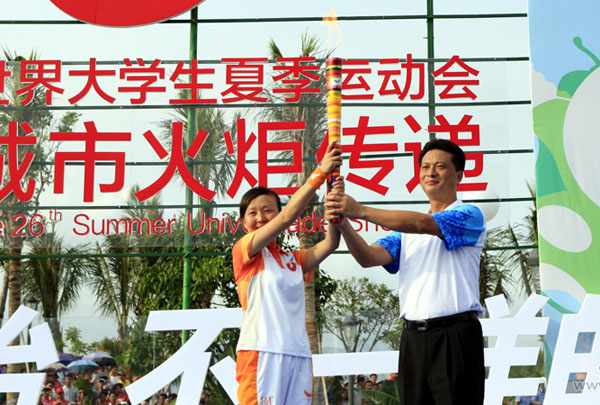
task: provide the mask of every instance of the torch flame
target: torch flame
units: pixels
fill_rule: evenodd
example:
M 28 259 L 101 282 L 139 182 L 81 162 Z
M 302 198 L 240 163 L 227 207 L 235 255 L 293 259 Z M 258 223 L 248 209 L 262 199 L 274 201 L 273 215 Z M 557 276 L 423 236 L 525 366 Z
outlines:
M 327 48 L 329 49 L 331 45 L 331 40 L 333 36 L 334 32 L 338 31 L 337 32 L 338 39 L 335 45 L 337 47 L 341 42 L 342 35 L 341 34 L 341 30 L 337 22 L 337 15 L 335 9 L 332 8 L 325 16 L 322 21 L 328 28 L 329 34 L 327 41 Z

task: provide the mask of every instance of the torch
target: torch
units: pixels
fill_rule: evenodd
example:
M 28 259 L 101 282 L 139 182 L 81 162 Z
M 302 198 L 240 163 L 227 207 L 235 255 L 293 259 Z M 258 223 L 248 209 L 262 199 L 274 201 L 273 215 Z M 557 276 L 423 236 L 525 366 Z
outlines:
M 331 57 L 326 60 L 326 75 L 327 93 L 326 97 L 327 109 L 328 135 L 328 143 L 336 142 L 337 147 L 341 148 L 341 97 L 342 83 L 341 78 L 342 62 L 341 58 Z M 338 165 L 329 176 L 328 189 L 331 189 L 333 183 L 340 175 L 340 169 Z M 339 216 L 331 222 L 339 222 Z
M 326 75 L 327 93 L 326 97 L 327 109 L 328 135 L 328 143 L 337 142 L 337 147 L 341 147 L 341 97 L 342 83 L 341 78 L 342 62 L 341 58 L 331 57 L 326 60 Z M 332 184 L 340 174 L 340 169 L 338 166 L 330 175 L 330 184 Z

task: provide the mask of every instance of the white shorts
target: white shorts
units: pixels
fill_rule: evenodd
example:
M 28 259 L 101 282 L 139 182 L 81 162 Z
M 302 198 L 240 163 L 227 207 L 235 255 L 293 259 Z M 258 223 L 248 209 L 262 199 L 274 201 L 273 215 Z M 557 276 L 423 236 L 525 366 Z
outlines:
M 265 405 L 312 404 L 313 379 L 312 374 L 312 359 L 275 353 L 252 351 L 238 351 L 237 355 L 236 368 L 236 378 L 239 384 L 237 393 L 239 404 L 244 405 Z

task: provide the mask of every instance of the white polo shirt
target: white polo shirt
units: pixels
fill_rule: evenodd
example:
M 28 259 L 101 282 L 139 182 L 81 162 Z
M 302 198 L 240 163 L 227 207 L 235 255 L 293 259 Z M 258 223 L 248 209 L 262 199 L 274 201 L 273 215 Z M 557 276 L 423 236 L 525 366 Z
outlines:
M 484 311 L 479 301 L 479 272 L 480 256 L 486 237 L 486 222 L 482 211 L 476 206 L 457 200 L 444 210 L 432 215 L 443 235 L 443 239 L 433 235 L 393 232 L 375 242 L 385 248 L 393 258 L 393 262 L 382 266 L 391 274 L 399 273 L 399 297 L 401 318 L 409 320 L 420 320 L 447 316 L 468 311 L 476 311 L 480 314 Z
M 244 236 L 234 245 L 232 253 L 234 274 L 238 289 L 238 294 L 243 313 L 242 324 L 236 351 L 249 350 L 276 353 L 308 358 L 312 357 L 305 324 L 305 302 L 304 281 L 311 281 L 315 270 L 304 268 L 307 250 L 297 250 L 289 253 L 285 252 L 278 246 L 270 245 L 262 249 L 257 255 L 250 257 L 249 252 L 255 231 Z

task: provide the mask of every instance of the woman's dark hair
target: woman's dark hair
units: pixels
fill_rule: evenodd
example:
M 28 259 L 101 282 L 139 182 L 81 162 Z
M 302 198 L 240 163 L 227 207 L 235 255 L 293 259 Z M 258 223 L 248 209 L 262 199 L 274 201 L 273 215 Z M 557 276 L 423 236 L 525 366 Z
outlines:
M 252 200 L 253 200 L 259 196 L 264 195 L 270 195 L 274 197 L 276 201 L 277 205 L 279 211 L 281 211 L 281 202 L 279 196 L 273 191 L 265 187 L 258 186 L 251 189 L 244 194 L 241 200 L 240 205 L 240 217 L 243 218 L 248 207 Z
M 443 139 L 433 139 L 426 143 L 419 155 L 418 161 L 420 166 L 423 158 L 425 154 L 431 150 L 437 149 L 445 151 L 452 155 L 451 160 L 457 171 L 464 171 L 465 163 L 465 155 L 462 149 L 455 143 L 451 141 Z

